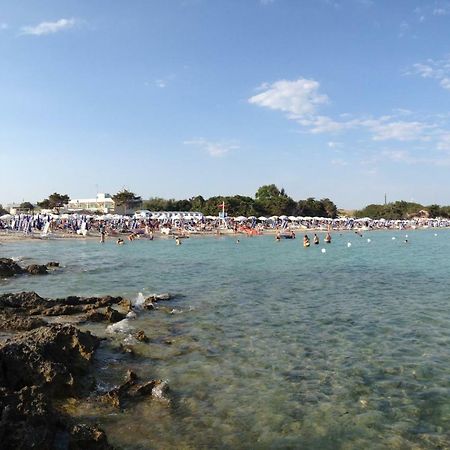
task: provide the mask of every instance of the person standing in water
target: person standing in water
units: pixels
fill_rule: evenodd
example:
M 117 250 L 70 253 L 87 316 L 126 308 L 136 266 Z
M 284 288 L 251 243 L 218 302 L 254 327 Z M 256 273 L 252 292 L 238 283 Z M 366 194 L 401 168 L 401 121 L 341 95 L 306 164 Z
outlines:
M 331 243 L 331 236 L 329 232 L 328 231 L 324 240 L 325 242 L 326 243 L 328 244 Z
M 176 245 L 181 245 L 181 242 L 178 236 L 177 236 L 175 240 L 176 241 Z
M 310 240 L 308 236 L 309 235 L 305 235 L 303 239 L 303 246 L 305 247 L 309 247 L 310 245 Z
M 319 242 L 319 238 L 315 232 L 313 241 L 315 245 L 318 245 L 320 241 Z

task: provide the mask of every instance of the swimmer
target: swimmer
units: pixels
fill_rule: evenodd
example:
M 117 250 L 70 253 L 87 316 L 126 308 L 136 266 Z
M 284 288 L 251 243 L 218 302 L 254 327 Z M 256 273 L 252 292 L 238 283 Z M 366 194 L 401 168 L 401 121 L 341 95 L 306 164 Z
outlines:
M 324 240 L 324 242 L 328 244 L 331 243 L 331 236 L 329 232 L 328 231 Z
M 236 244 L 239 244 L 240 242 L 240 241 L 238 238 L 236 241 Z
M 100 243 L 104 243 L 105 241 L 105 234 L 106 234 L 104 230 L 102 230 L 100 234 Z
M 313 241 L 315 245 L 318 245 L 319 243 L 319 238 L 315 232 Z
M 124 240 L 120 238 L 116 241 L 117 245 L 122 245 L 124 244 Z
M 280 242 L 281 241 L 281 237 L 279 232 L 277 232 L 276 236 L 275 240 L 276 238 L 276 242 Z
M 308 236 L 309 235 L 305 235 L 303 239 L 303 246 L 305 247 L 309 247 L 310 245 L 310 240 Z
M 181 245 L 182 244 L 178 236 L 177 236 L 175 240 L 176 241 L 176 245 Z

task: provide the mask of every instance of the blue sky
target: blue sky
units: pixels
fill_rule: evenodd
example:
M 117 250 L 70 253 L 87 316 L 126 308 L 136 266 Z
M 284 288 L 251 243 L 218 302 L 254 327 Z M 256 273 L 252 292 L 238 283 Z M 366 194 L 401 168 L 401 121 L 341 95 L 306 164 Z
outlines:
M 450 1 L 376 0 L 153 0 L 75 0 L 1 1 L 0 13 L 0 203 L 40 200 L 55 191 L 68 194 L 73 198 L 94 196 L 97 191 L 114 193 L 125 187 L 146 198 L 153 196 L 185 198 L 195 195 L 244 194 L 253 196 L 259 186 L 272 182 L 283 188 L 295 199 L 330 197 L 341 208 L 353 208 L 377 201 L 403 199 L 426 203 L 450 204 Z

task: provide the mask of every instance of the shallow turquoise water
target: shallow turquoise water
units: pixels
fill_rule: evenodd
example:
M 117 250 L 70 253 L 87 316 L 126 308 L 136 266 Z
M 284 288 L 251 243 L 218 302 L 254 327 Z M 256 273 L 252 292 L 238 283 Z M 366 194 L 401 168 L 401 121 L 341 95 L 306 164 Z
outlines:
M 100 383 L 114 383 L 127 366 L 135 369 L 141 376 L 168 379 L 174 400 L 171 406 L 152 401 L 105 414 L 94 404 L 80 406 L 80 415 L 95 419 L 108 433 L 112 442 L 122 448 L 300 448 L 304 449 L 419 448 L 450 448 L 450 279 L 449 275 L 450 231 L 372 232 L 360 237 L 352 233 L 335 234 L 333 244 L 303 249 L 300 239 L 276 243 L 273 237 L 242 238 L 238 245 L 232 237 L 190 238 L 177 248 L 173 240 L 137 241 L 120 247 L 111 242 L 102 245 L 94 241 L 41 241 L 6 243 L 0 246 L 0 255 L 40 262 L 55 260 L 62 262 L 64 269 L 46 277 L 22 277 L 0 283 L 0 292 L 34 290 L 47 297 L 115 294 L 134 297 L 139 293 L 168 292 L 184 294 L 159 310 L 142 314 L 130 326 L 145 330 L 152 342 L 135 346 L 142 358 L 131 360 L 101 349 L 97 361 Z M 127 335 L 118 335 L 114 339 L 123 340 Z M 409 244 L 403 243 L 407 232 Z

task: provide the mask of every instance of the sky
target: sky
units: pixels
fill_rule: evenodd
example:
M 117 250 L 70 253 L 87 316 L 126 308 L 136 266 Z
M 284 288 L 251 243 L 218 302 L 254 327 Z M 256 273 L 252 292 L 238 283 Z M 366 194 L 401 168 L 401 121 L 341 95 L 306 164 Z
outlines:
M 124 187 L 143 197 L 188 198 L 197 195 L 253 195 L 261 185 L 274 183 L 296 200 L 312 197 L 332 199 L 340 208 L 359 208 L 371 203 L 400 200 L 450 205 L 450 1 L 373 0 L 0 0 L 0 203 L 39 201 L 56 191 L 74 198 L 94 197 L 97 192 L 116 193 Z

